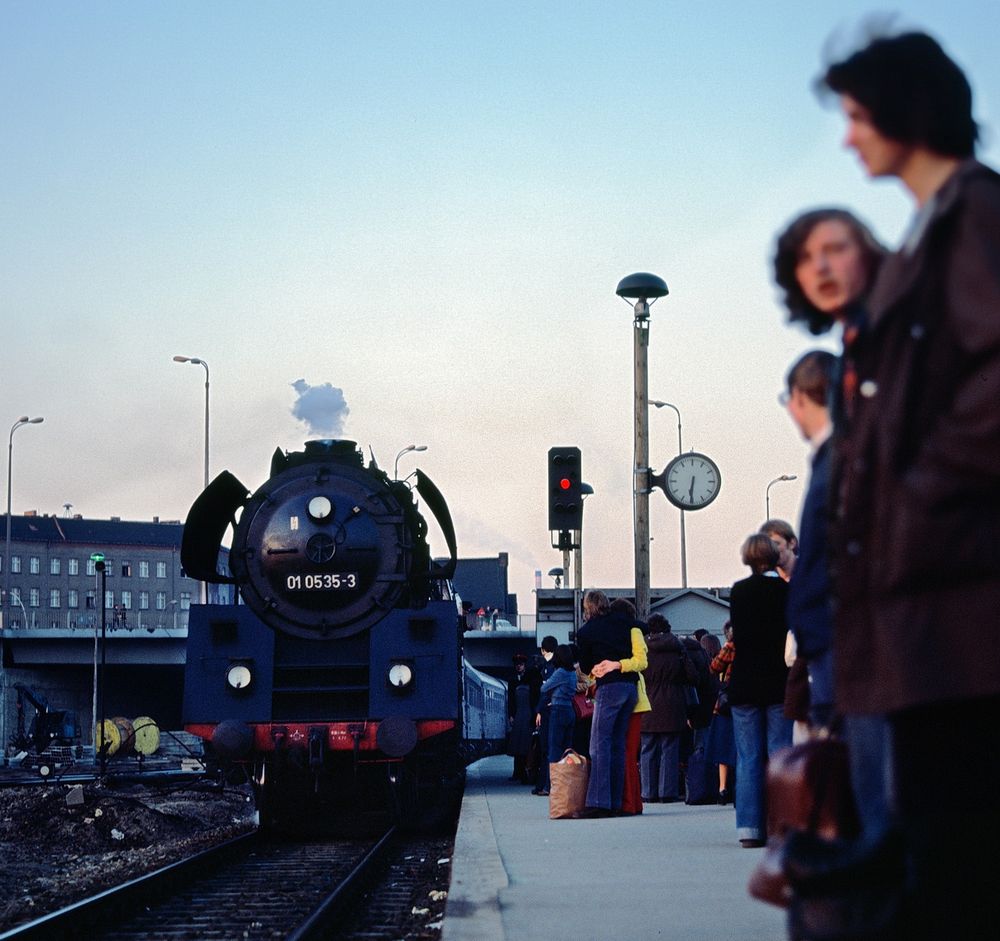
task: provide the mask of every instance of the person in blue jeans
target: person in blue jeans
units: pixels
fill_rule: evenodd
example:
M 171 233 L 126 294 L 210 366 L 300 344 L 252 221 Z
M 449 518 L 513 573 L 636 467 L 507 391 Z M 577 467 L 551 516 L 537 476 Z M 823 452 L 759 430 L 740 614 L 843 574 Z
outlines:
M 551 705 L 548 718 L 548 763 L 560 761 L 565 750 L 572 747 L 573 736 L 575 724 L 575 714 L 572 703 L 576 691 L 577 679 L 572 648 L 568 645 L 562 644 L 557 646 L 553 656 L 554 671 L 541 687 L 542 695 L 549 694 Z
M 592 672 L 597 679 L 597 690 L 590 742 L 591 766 L 585 809 L 578 815 L 585 818 L 614 816 L 621 810 L 624 784 L 626 735 L 638 695 L 638 673 L 622 673 L 620 662 L 633 656 L 631 630 L 633 621 L 611 612 L 607 596 L 602 591 L 590 590 L 584 596 L 584 615 L 586 619 L 577 636 L 580 667 L 586 673 Z
M 751 576 L 733 584 L 730 597 L 730 612 L 736 656 L 732 665 L 729 688 L 737 756 L 737 777 L 735 800 L 737 836 L 743 848 L 763 847 L 766 837 L 766 764 L 769 756 L 792 743 L 792 721 L 784 717 L 784 699 L 788 670 L 784 657 L 787 626 L 785 613 L 788 585 L 783 579 L 766 575 L 779 563 L 779 549 L 766 534 L 758 533 L 747 538 L 742 547 L 742 561 L 752 569 Z

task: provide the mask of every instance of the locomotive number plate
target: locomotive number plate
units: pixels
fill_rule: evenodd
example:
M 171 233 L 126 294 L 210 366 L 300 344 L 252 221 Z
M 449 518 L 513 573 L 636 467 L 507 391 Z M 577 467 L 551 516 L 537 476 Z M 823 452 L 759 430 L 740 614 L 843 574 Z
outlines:
M 358 585 L 358 574 L 354 572 L 342 572 L 340 573 L 299 574 L 294 574 L 286 576 L 286 589 L 290 591 L 343 590 L 355 589 Z

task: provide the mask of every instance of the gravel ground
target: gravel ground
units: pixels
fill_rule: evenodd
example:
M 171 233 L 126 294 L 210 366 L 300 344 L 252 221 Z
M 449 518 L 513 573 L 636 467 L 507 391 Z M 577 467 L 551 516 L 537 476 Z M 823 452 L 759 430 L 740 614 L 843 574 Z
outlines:
M 247 831 L 254 825 L 254 807 L 249 788 L 229 788 L 224 791 L 91 784 L 74 786 L 55 784 L 0 788 L 0 933 L 42 915 Z M 439 938 L 449 880 L 453 836 L 413 841 L 376 890 L 370 892 L 339 937 L 415 941 Z
M 249 789 L 233 788 L 220 792 L 140 786 L 117 787 L 94 784 L 72 786 L 55 784 L 0 789 L 0 932 L 50 912 L 101 890 L 119 884 L 252 828 L 254 808 Z

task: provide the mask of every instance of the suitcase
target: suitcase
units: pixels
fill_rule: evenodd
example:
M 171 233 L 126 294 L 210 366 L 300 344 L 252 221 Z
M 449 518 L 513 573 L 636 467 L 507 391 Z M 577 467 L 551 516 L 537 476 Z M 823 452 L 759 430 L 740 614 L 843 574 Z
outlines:
M 685 776 L 685 803 L 691 805 L 717 804 L 718 800 L 719 785 L 717 764 L 707 761 L 705 746 L 699 744 L 688 757 Z

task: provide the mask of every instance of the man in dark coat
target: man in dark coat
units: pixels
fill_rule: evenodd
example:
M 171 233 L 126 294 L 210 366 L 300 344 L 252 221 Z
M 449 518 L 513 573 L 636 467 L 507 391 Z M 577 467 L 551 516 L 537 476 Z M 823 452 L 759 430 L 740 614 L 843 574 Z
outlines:
M 1000 659 L 979 655 L 1000 603 L 1000 176 L 973 159 L 977 135 L 968 80 L 935 40 L 919 32 L 878 39 L 827 70 L 823 83 L 838 96 L 848 123 L 847 142 L 873 177 L 897 177 L 912 194 L 918 209 L 903 247 L 884 264 L 871 297 L 868 328 L 858 344 L 856 382 L 843 390 L 849 426 L 836 452 L 838 515 L 834 543 L 836 600 L 835 659 L 837 705 L 844 711 L 885 711 L 892 725 L 899 818 L 909 853 L 912 878 L 906 922 L 907 938 L 985 937 L 993 920 L 994 878 L 970 848 L 996 846 L 1000 839 Z
M 826 717 L 832 708 L 833 698 L 830 648 L 832 640 L 832 617 L 827 556 L 827 529 L 830 440 L 832 429 L 828 404 L 831 378 L 836 358 L 825 350 L 812 350 L 801 356 L 789 370 L 785 403 L 792 420 L 812 449 L 810 477 L 803 505 L 799 531 L 799 554 L 789 586 L 787 613 L 789 628 L 795 637 L 798 655 L 809 662 L 811 708 Z
M 686 654 L 681 641 L 672 634 L 670 622 L 661 615 L 653 613 L 648 620 L 648 667 L 643 673 L 651 710 L 642 714 L 642 728 L 640 762 L 643 802 L 659 802 L 668 803 L 678 801 L 680 748 L 681 737 L 687 725 L 685 686 L 693 686 L 698 680 L 697 670 Z

